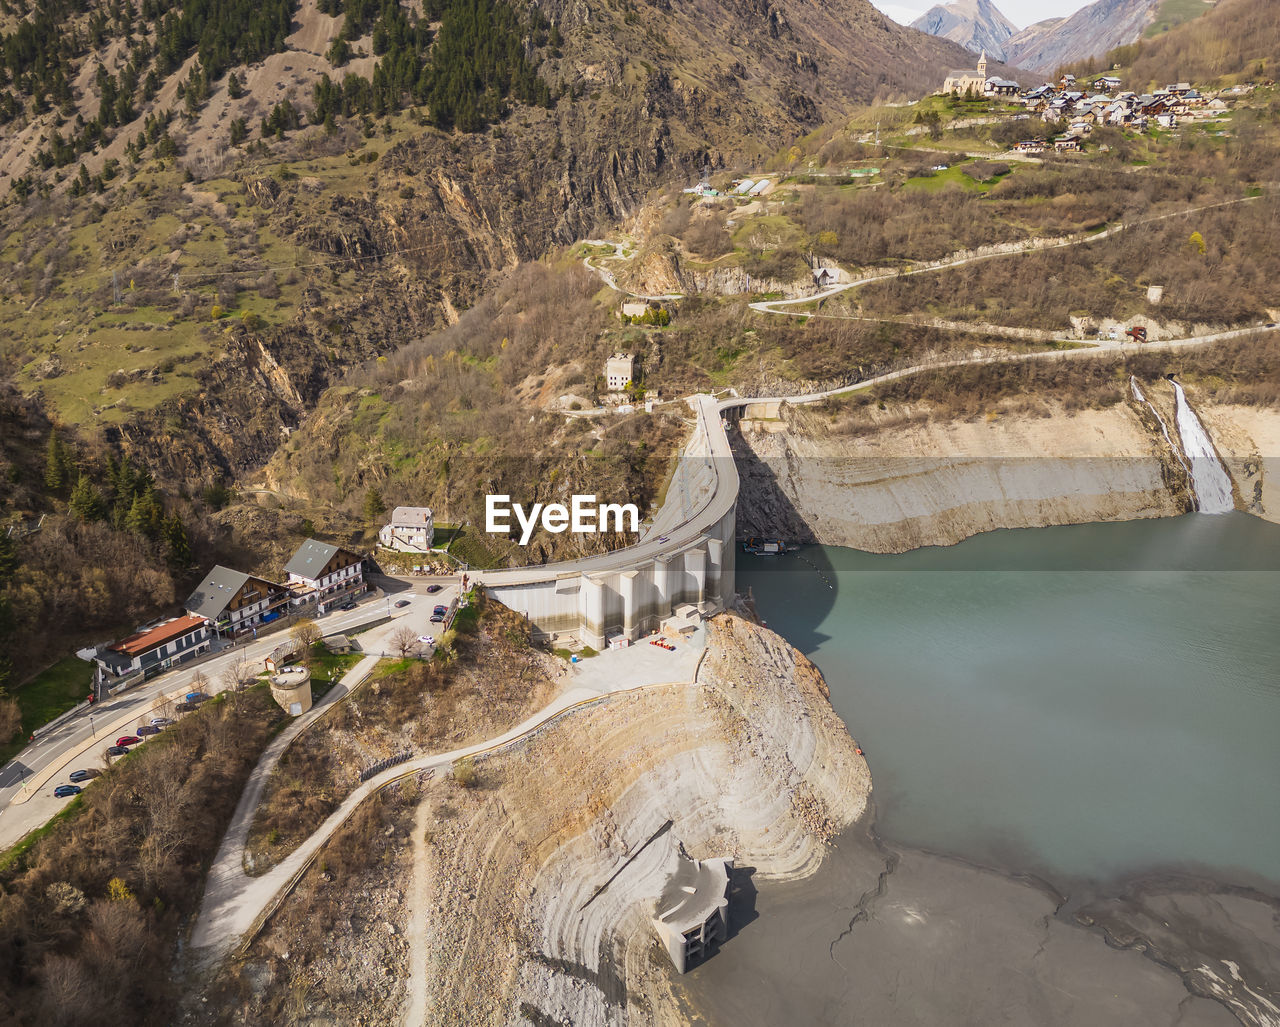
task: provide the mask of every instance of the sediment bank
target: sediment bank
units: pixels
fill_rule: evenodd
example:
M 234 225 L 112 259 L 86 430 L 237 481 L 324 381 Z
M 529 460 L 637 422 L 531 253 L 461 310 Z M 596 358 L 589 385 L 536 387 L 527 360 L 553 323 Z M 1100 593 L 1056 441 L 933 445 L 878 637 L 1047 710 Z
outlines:
M 1174 516 L 1195 508 L 1186 469 L 1145 406 L 1128 401 L 1100 409 L 1070 410 L 1045 398 L 1034 413 L 995 409 L 979 419 L 932 419 L 927 410 L 904 408 L 872 412 L 870 422 L 850 426 L 822 412 L 784 406 L 778 421 L 744 421 L 733 438 L 742 484 L 738 513 L 738 533 L 850 547 L 878 553 L 898 553 L 928 545 L 950 545 L 976 533 L 998 529 Z M 1265 408 L 1197 405 L 1235 482 L 1238 507 L 1272 520 L 1280 517 L 1280 415 Z M 1162 406 L 1164 382 L 1144 385 L 1147 395 Z
M 810 876 L 822 862 L 827 840 L 866 814 L 871 777 L 848 732 L 831 708 L 818 670 L 778 636 L 736 615 L 723 615 L 710 623 L 708 649 L 696 683 L 621 694 L 554 724 L 517 750 L 476 761 L 476 787 L 437 786 L 431 820 L 430 908 L 420 911 L 435 942 L 428 972 L 428 1022 L 570 1022 L 580 1024 L 685 1022 L 649 921 L 669 868 L 681 848 L 695 858 L 729 855 L 738 863 L 736 886 L 749 889 L 753 876 L 785 880 Z

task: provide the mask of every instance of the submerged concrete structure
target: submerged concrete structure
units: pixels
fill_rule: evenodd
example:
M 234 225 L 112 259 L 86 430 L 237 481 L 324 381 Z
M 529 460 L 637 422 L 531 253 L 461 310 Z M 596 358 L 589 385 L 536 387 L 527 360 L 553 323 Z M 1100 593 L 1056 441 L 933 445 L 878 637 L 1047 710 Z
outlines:
M 697 421 L 667 491 L 666 500 L 639 543 L 616 552 L 579 560 L 506 570 L 477 572 L 475 577 L 496 599 L 527 617 L 536 634 L 546 637 L 570 633 L 595 649 L 605 649 L 611 640 L 620 637 L 632 641 L 660 627 L 679 605 L 692 604 L 702 616 L 709 616 L 731 604 L 735 595 L 735 515 L 739 481 L 717 402 L 706 395 L 691 399 Z
M 731 859 L 717 858 L 699 861 L 688 858 L 682 851 L 675 871 L 662 892 L 652 923 L 678 972 L 683 973 L 709 955 L 715 946 L 727 940 L 730 874 L 734 864 Z

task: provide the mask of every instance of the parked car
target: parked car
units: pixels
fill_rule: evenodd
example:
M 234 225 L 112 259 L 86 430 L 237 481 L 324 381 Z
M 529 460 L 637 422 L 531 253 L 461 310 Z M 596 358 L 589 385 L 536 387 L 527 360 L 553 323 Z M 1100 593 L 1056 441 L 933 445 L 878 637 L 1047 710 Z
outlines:
M 447 608 L 443 605 L 436 605 L 434 608 L 433 613 L 430 619 L 432 623 L 441 623 L 444 621 L 447 614 Z
M 198 707 L 196 705 L 188 702 L 176 703 L 175 710 L 180 713 L 187 713 L 195 711 Z
M 164 717 L 154 717 L 149 722 L 150 726 L 161 728 L 168 726 L 174 723 L 172 719 Z
M 138 736 L 132 735 L 126 735 L 118 738 L 115 744 L 122 747 L 131 746 L 139 743 L 141 740 Z
M 69 780 L 73 783 L 78 783 L 89 780 L 99 775 L 100 771 L 93 769 L 80 769 L 72 772 L 69 776 Z
M 402 599 L 394 604 L 395 608 L 402 608 L 406 607 L 410 605 L 410 601 L 406 599 Z
M 431 584 L 426 587 L 426 592 L 429 594 L 435 594 L 442 590 L 442 586 L 438 584 Z
M 354 600 L 350 600 L 338 606 L 341 611 L 348 611 L 356 609 L 357 605 Z
M 434 646 L 434 637 L 425 634 L 418 637 L 418 642 L 424 645 Z
M 159 733 L 162 728 L 148 724 L 142 725 L 136 728 L 135 733 L 139 737 L 155 735 Z
M 194 704 L 198 704 L 208 700 L 209 696 L 200 692 L 193 692 L 185 694 L 184 701 L 187 703 Z
M 55 797 L 63 798 L 76 795 L 81 792 L 81 788 L 75 785 L 67 784 L 57 786 L 54 790 Z
M 128 754 L 129 750 L 128 748 L 116 745 L 117 746 L 111 746 L 106 749 L 106 755 L 109 757 L 119 757 Z

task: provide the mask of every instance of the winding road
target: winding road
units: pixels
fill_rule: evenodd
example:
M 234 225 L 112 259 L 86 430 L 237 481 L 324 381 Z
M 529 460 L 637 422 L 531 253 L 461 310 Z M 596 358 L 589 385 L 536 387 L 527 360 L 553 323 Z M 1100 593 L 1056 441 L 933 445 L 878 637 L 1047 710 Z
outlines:
M 408 776 L 443 772 L 458 759 L 511 745 L 578 707 L 625 689 L 694 680 L 694 671 L 665 676 L 659 671 L 636 678 L 625 673 L 578 682 L 558 699 L 525 722 L 485 742 L 446 753 L 423 756 L 383 772 L 356 788 L 333 814 L 294 853 L 264 875 L 251 879 L 244 870 L 245 841 L 268 776 L 291 739 L 320 717 L 371 671 L 372 657 L 353 669 L 325 703 L 297 722 L 268 748 L 251 776 L 210 872 L 201 911 L 192 932 L 191 945 L 207 961 L 228 953 L 242 938 L 251 938 L 289 892 L 322 847 L 368 796 Z M 671 490 L 659 516 L 662 531 L 650 530 L 640 542 L 626 549 L 588 559 L 481 574 L 484 584 L 515 584 L 564 575 L 625 567 L 679 551 L 730 510 L 737 501 L 738 478 L 720 413 L 753 404 L 814 403 L 929 371 L 975 365 L 1041 360 L 1095 359 L 1154 350 L 1174 350 L 1208 345 L 1276 328 L 1264 325 L 1133 346 L 1099 345 L 1070 350 L 1046 350 L 1010 355 L 936 361 L 902 368 L 852 384 L 806 395 L 722 398 L 699 396 L 690 398 L 697 423 L 685 451 L 691 473 Z M 1160 215 L 1119 225 L 1093 235 L 1039 241 L 1009 252 L 960 254 L 901 274 L 922 274 L 1004 256 L 1100 241 L 1124 229 L 1254 199 L 1250 197 Z M 794 309 L 897 274 L 870 275 L 800 299 L 752 302 L 751 310 L 782 316 L 814 316 Z M 583 263 L 615 290 L 642 299 L 675 299 L 679 296 L 644 297 L 619 288 L 611 272 L 593 265 L 587 257 Z M 637 655 L 625 650 L 597 656 L 617 659 L 620 668 Z M 623 245 L 609 242 L 619 256 Z M 598 670 L 612 666 L 592 660 Z

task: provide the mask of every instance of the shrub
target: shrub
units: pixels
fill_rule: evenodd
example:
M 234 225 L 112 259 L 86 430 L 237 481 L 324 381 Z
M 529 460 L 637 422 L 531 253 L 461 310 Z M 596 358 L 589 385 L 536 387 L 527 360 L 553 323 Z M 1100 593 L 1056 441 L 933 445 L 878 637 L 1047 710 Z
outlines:
M 452 769 L 454 780 L 463 788 L 474 788 L 478 783 L 478 775 L 474 765 L 474 761 L 469 757 L 464 757 L 453 764 Z

